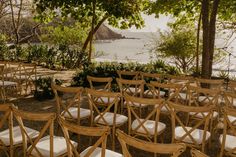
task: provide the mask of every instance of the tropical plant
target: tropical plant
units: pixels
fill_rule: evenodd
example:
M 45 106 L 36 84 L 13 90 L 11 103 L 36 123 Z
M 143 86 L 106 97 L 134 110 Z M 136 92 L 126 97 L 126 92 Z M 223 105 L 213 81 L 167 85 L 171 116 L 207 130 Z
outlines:
M 174 64 L 178 69 L 183 71 L 184 73 L 189 72 L 190 69 L 194 66 L 195 66 L 195 61 L 196 53 L 195 55 L 196 45 L 196 41 L 195 30 L 190 26 L 185 24 L 175 25 L 172 24 L 171 30 L 170 31 L 160 32 L 159 30 L 160 37 L 152 42 L 152 45 L 151 52 L 155 54 L 157 58 L 163 58 L 167 59 L 170 63 Z

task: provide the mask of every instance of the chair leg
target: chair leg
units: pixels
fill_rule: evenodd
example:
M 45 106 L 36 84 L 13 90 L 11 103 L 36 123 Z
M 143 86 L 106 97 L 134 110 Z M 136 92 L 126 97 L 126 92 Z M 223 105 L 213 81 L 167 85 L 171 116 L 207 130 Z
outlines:
M 117 129 L 113 128 L 112 131 L 112 150 L 115 151 L 115 136 L 116 138 L 115 134 L 115 130 Z

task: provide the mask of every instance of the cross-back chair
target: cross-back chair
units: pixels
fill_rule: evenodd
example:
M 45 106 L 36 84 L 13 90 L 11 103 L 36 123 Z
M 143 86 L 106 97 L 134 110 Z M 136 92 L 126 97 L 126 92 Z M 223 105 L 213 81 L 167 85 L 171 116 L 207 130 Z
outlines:
M 126 134 L 120 130 L 117 130 L 117 136 L 122 148 L 122 150 L 124 157 L 132 157 L 131 153 L 129 151 L 130 146 L 144 151 L 153 153 L 158 154 L 167 154 L 172 156 L 170 157 L 177 157 L 181 155 L 185 150 L 186 148 L 185 144 L 180 143 L 176 144 L 166 144 L 154 143 L 145 141 L 138 139 L 137 139 Z
M 59 122 L 62 128 L 67 144 L 67 156 L 70 157 L 95 157 L 99 156 L 103 157 L 107 156 L 108 157 L 122 157 L 122 155 L 113 151 L 106 149 L 107 140 L 107 136 L 108 136 L 110 132 L 110 128 L 106 126 L 98 127 L 90 127 L 75 125 L 66 121 L 62 118 L 60 116 L 59 121 Z M 78 151 L 80 150 L 82 146 L 78 145 L 76 149 L 75 145 L 72 142 L 70 138 L 70 133 L 79 134 L 77 135 L 92 137 L 98 137 L 98 139 L 93 145 L 88 147 L 80 152 Z
M 145 81 L 144 94 L 143 93 L 144 97 L 153 97 L 152 93 L 153 94 L 151 90 L 150 92 L 150 88 L 147 88 L 149 87 L 145 84 L 150 83 L 150 81 L 156 81 L 160 83 L 164 82 L 165 81 L 164 79 L 164 75 L 162 74 L 152 73 L 140 72 L 141 78 L 141 79 Z
M 124 100 L 124 94 L 126 93 L 132 96 L 141 97 L 143 97 L 144 87 L 145 81 L 143 80 L 130 80 L 117 78 L 116 80 L 118 84 L 121 96 L 121 114 L 122 112 L 123 114 L 124 108 L 126 108 L 126 102 Z M 144 106 L 139 106 L 142 107 L 146 107 Z
M 191 148 L 191 156 L 194 157 L 209 157 L 209 156 L 203 153 L 198 150 L 193 148 L 192 150 Z
M 91 117 L 92 113 L 88 105 L 87 108 L 81 108 L 81 95 L 84 90 L 82 87 L 63 87 L 59 85 L 52 84 L 52 88 L 55 94 L 57 110 L 57 118 L 60 115 L 64 117 L 68 120 L 76 122 L 78 124 L 80 124 L 80 121 L 83 119 L 88 119 Z
M 113 77 L 99 77 L 87 76 L 87 79 L 89 83 L 90 87 L 90 88 L 100 90 L 111 91 L 111 83 L 113 79 L 111 78 Z
M 14 149 L 14 142 L 12 138 L 13 132 L 13 119 L 12 110 L 11 108 L 12 104 L 0 104 L 0 138 L 0 149 L 4 151 L 5 152 L 7 156 L 13 157 Z M 2 131 L 3 129 L 7 129 L 3 131 Z M 8 126 L 5 126 L 6 125 Z
M 236 156 L 236 121 L 236 110 L 228 107 L 227 106 L 223 108 L 224 120 L 224 125 L 223 134 L 220 135 L 220 145 L 221 143 L 220 157 L 224 156 Z
M 229 81 L 227 85 L 228 85 L 228 89 L 226 90 L 229 90 L 235 93 L 236 93 L 236 81 Z
M 218 89 L 222 89 L 224 82 L 224 80 L 222 79 L 210 79 L 198 78 L 196 79 L 197 85 L 198 87 L 205 88 Z
M 36 113 L 23 111 L 15 109 L 13 109 L 13 114 L 16 119 L 16 120 L 20 127 L 22 139 L 23 141 L 23 156 L 26 157 L 30 156 L 35 157 L 35 156 L 40 157 L 60 157 L 65 155 L 67 151 L 67 147 L 65 138 L 64 137 L 54 136 L 54 121 L 56 118 L 56 114 L 52 113 Z M 34 125 L 38 131 L 37 134 L 36 133 L 27 131 L 27 129 L 26 124 L 33 124 L 31 123 L 38 124 L 38 126 Z M 32 139 L 32 134 L 34 135 Z M 74 144 L 76 145 L 75 141 Z
M 120 99 L 120 93 L 116 93 L 104 91 L 99 91 L 92 89 L 86 88 L 86 92 L 88 96 L 89 105 L 90 105 L 91 112 L 94 112 L 95 118 L 92 114 L 92 123 L 93 125 L 102 126 L 108 126 L 112 128 L 112 148 L 114 151 L 115 147 L 115 134 L 116 128 L 120 127 L 126 123 L 128 119 L 127 117 L 121 114 L 118 114 L 117 111 Z M 105 103 L 105 97 L 107 101 Z
M 165 130 L 166 128 L 166 124 L 159 122 L 160 110 L 165 100 L 164 99 L 144 98 L 139 98 L 131 96 L 127 94 L 125 94 L 125 100 L 127 105 L 128 111 L 128 131 L 129 135 L 136 137 L 140 136 L 145 137 L 148 141 L 152 141 L 157 144 L 157 137 L 162 134 Z M 146 105 L 148 111 L 144 113 L 140 114 L 140 107 L 137 106 L 140 105 Z
M 0 68 L 0 94 L 1 98 L 3 101 L 4 103 L 8 95 L 9 96 L 16 96 L 17 98 L 18 94 L 18 83 L 13 81 L 8 80 L 7 81 L 5 77 L 6 73 L 6 70 L 4 65 L 1 65 Z
M 137 80 L 140 78 L 140 72 L 138 71 L 129 71 L 121 70 L 117 70 L 118 77 L 122 79 Z
M 227 91 L 223 93 L 224 97 L 224 99 L 225 105 L 229 107 L 230 108 L 236 108 L 236 93 L 232 92 L 227 92 Z
M 151 90 L 153 94 L 153 98 L 162 98 L 166 100 L 163 105 L 161 109 L 161 114 L 165 114 L 165 115 L 169 116 L 170 114 L 169 108 L 166 102 L 169 101 L 175 101 L 176 103 L 179 102 L 179 92 L 182 86 L 178 84 L 163 83 L 159 83 L 155 81 L 151 81 L 150 84 L 146 84 L 149 86 L 150 92 Z
M 185 142 L 187 146 L 200 149 L 204 152 L 206 144 L 210 139 L 211 134 L 209 130 L 209 125 L 212 114 L 214 107 L 212 106 L 197 107 L 180 105 L 169 101 L 168 104 L 170 108 L 171 113 L 172 127 L 172 143 L 179 142 Z M 189 117 L 191 112 L 197 113 L 202 115 L 202 119 L 195 122 L 189 122 Z

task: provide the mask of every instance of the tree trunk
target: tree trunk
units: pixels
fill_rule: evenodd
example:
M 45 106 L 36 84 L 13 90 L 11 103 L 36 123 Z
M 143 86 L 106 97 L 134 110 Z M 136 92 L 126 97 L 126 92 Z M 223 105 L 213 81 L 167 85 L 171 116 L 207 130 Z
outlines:
M 90 30 L 89 34 L 86 39 L 82 48 L 82 51 L 85 51 L 86 50 L 92 34 L 93 35 L 94 35 L 102 24 L 108 17 L 106 14 L 102 19 L 96 26 L 94 29 L 93 34 Z
M 92 4 L 93 12 L 92 23 L 91 27 L 91 31 L 90 32 L 94 32 L 94 28 L 96 15 L 95 10 L 96 12 L 96 0 L 93 0 Z M 94 33 L 92 33 L 90 36 L 90 45 L 88 57 L 88 61 L 91 62 L 92 50 L 92 44 Z
M 203 0 L 202 3 L 202 19 L 203 35 L 203 44 L 202 61 L 202 77 L 205 78 L 209 78 L 210 76 L 209 61 L 210 57 L 209 50 L 209 40 L 208 42 L 209 36 L 209 0 Z
M 220 0 L 214 0 L 213 5 L 213 6 L 210 19 L 209 30 L 209 53 L 210 57 L 209 61 L 209 65 L 210 77 L 212 73 L 213 59 L 214 53 L 215 41 L 216 25 L 216 17 L 217 13 Z
M 199 46 L 200 41 L 199 43 L 200 39 L 200 35 L 201 25 L 202 11 L 202 9 L 199 16 L 198 25 L 197 32 L 197 36 L 196 51 L 196 72 L 198 76 L 199 74 L 199 48 L 200 44 Z

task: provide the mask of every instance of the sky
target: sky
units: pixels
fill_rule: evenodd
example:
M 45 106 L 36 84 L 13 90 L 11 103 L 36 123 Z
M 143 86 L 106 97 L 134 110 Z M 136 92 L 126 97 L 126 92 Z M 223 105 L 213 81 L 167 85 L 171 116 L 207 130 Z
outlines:
M 171 21 L 172 20 L 171 17 L 163 15 L 159 15 L 161 16 L 157 19 L 154 14 L 150 15 L 148 15 L 142 14 L 143 19 L 144 17 L 145 23 L 145 27 L 141 29 L 137 29 L 134 27 L 133 27 L 127 30 L 134 32 L 155 32 L 159 29 L 164 30 L 162 29 L 167 29 L 167 23 Z

